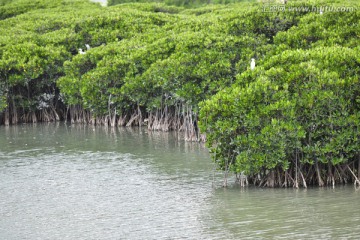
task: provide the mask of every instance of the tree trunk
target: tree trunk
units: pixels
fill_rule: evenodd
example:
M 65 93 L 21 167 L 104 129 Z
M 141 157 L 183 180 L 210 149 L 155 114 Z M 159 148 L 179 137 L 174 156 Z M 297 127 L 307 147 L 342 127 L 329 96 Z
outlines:
M 316 159 L 315 168 L 316 166 L 316 170 L 318 181 L 318 183 L 319 187 L 323 187 L 324 185 L 324 183 L 321 177 L 320 169 L 319 168 L 318 162 Z
M 358 179 L 360 179 L 360 153 L 358 156 Z
M 303 182 L 303 187 L 306 188 L 307 188 L 306 180 L 305 179 L 301 170 L 300 168 L 299 172 Z
M 350 165 L 346 165 L 348 169 L 353 176 L 355 180 L 354 179 L 354 184 L 356 187 L 357 183 L 360 187 L 360 181 L 359 180 L 349 166 Z
M 271 170 L 268 176 L 267 181 L 267 186 L 273 188 L 275 185 L 275 177 L 274 170 Z
M 10 122 L 9 116 L 10 117 L 9 111 L 9 107 L 6 107 L 4 117 L 4 122 L 6 126 L 9 126 Z

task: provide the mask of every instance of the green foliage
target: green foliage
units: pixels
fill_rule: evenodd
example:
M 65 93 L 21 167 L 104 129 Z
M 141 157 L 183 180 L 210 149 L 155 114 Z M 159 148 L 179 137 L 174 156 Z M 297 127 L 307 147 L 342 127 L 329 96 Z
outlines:
M 56 95 L 54 99 L 64 100 L 67 105 L 78 105 L 98 115 L 106 115 L 110 111 L 121 113 L 137 109 L 148 112 L 166 107 L 190 106 L 194 114 L 200 113 L 200 126 L 202 131 L 207 134 L 208 144 L 220 169 L 252 174 L 277 168 L 287 169 L 298 159 L 301 164 L 325 163 L 338 164 L 353 160 L 358 151 L 359 141 L 359 75 L 360 71 L 359 46 L 359 11 L 341 12 L 325 12 L 321 15 L 315 11 L 290 11 L 291 8 L 309 6 L 343 6 L 341 1 L 290 1 L 286 6 L 287 10 L 270 13 L 263 12 L 264 5 L 255 1 L 224 5 L 210 5 L 192 10 L 186 7 L 203 5 L 204 1 L 165 1 L 161 3 L 121 3 L 114 0 L 109 2 L 110 8 L 83 0 L 46 0 L 28 1 L 24 0 L 0 1 L 0 112 L 11 105 L 12 109 L 21 108 L 23 113 L 35 112 L 46 94 Z M 249 68 L 250 58 L 255 58 L 257 66 L 253 72 Z M 353 8 L 360 8 L 356 1 L 350 1 Z M 79 48 L 85 50 L 86 54 L 79 54 Z M 84 44 L 89 44 L 92 48 L 88 51 Z
M 180 6 L 191 8 L 204 6 L 210 4 L 227 4 L 243 2 L 254 2 L 254 0 L 204 0 L 108 0 L 107 4 L 110 6 L 121 4 L 134 2 L 139 3 L 162 3 L 167 5 Z
M 201 129 L 208 134 L 208 145 L 212 150 L 220 168 L 224 169 L 230 166 L 234 172 L 245 172 L 251 175 L 256 174 L 265 169 L 270 170 L 280 167 L 285 170 L 298 158 L 303 164 L 318 162 L 335 165 L 345 163 L 352 160 L 358 154 L 360 121 L 358 96 L 359 92 L 359 77 L 360 71 L 359 50 L 353 43 L 359 40 L 359 29 L 348 37 L 347 41 L 343 41 L 338 37 L 349 31 L 348 29 L 334 31 L 340 28 L 330 24 L 331 18 L 327 16 L 319 22 L 314 20 L 320 16 L 311 14 L 301 19 L 300 24 L 286 32 L 281 32 L 275 36 L 275 43 L 279 46 L 269 52 L 253 71 L 248 71 L 238 75 L 237 81 L 232 87 L 224 89 L 214 96 L 201 104 Z M 355 23 L 356 19 L 345 15 L 336 21 L 351 26 Z M 318 28 L 322 29 L 318 34 L 310 31 Z M 314 37 L 311 42 L 306 40 L 306 36 Z M 340 41 L 329 43 L 333 38 Z M 349 13 L 350 16 L 356 13 Z M 321 35 L 326 32 L 326 36 Z
M 0 85 L 0 112 L 2 112 L 7 106 L 6 100 L 7 96 L 6 97 L 5 89 L 4 87 Z
M 105 32 L 108 27 L 113 32 L 127 24 L 129 29 L 123 35 L 122 41 L 114 41 L 100 48 L 95 47 L 84 55 L 80 55 L 65 63 L 66 75 L 57 82 L 70 104 L 80 103 L 98 114 L 105 114 L 108 110 L 108 102 L 111 97 L 112 106 L 119 111 L 140 105 L 149 110 L 159 108 L 165 105 L 173 106 L 179 103 L 191 104 L 196 109 L 198 103 L 215 93 L 220 89 L 229 85 L 235 80 L 236 75 L 248 67 L 248 59 L 254 55 L 254 49 L 258 48 L 259 54 L 267 51 L 267 38 L 262 34 L 247 26 L 242 29 L 248 33 L 241 35 L 229 35 L 229 27 L 234 24 L 230 21 L 223 21 L 222 18 L 228 17 L 232 19 L 239 9 L 234 9 L 232 13 L 219 11 L 216 15 L 209 13 L 194 17 L 192 13 L 178 14 L 160 12 L 155 9 L 162 5 L 129 4 L 114 7 L 114 9 L 121 10 L 123 19 L 127 21 L 112 30 L 114 25 L 104 24 L 102 28 Z M 135 26 L 146 26 L 147 32 Z M 142 15 L 142 19 L 138 17 L 133 18 L 134 13 Z M 128 6 L 132 8 L 132 13 L 128 15 Z M 136 34 L 136 38 L 131 38 L 130 34 Z M 135 6 L 142 11 L 134 10 Z M 253 7 L 253 11 L 259 10 Z M 131 22 L 137 20 L 136 24 Z

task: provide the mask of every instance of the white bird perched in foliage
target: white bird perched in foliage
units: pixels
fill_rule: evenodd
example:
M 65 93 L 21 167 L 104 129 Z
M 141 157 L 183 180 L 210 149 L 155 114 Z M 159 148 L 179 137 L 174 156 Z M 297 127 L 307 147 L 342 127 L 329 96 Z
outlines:
M 251 60 L 250 69 L 253 70 L 255 69 L 255 60 L 253 57 Z
M 85 44 L 85 45 L 88 51 L 89 49 L 90 51 L 90 45 L 89 44 Z
M 79 50 L 79 54 L 85 54 L 85 53 L 80 47 Z

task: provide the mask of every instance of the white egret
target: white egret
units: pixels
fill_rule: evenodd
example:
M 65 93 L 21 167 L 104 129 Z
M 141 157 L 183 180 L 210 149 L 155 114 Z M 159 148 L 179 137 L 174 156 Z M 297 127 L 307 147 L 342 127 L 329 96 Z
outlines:
M 255 69 L 255 60 L 253 57 L 251 60 L 250 69 L 253 70 Z
M 79 54 L 85 54 L 85 53 L 80 47 L 79 50 Z
M 85 45 L 88 51 L 89 49 L 90 51 L 90 45 L 89 44 L 85 44 Z

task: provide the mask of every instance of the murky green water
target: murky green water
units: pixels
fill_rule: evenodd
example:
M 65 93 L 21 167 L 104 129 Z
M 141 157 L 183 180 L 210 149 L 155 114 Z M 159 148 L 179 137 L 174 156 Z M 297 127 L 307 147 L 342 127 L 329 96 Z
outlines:
M 67 126 L 63 124 L 22 125 L 9 127 L 0 126 L 0 239 L 252 239 L 357 239 L 360 235 L 360 191 L 355 190 L 353 186 L 304 190 L 241 188 L 234 186 L 228 189 L 212 188 L 213 168 L 209 155 L 202 145 L 180 142 L 173 133 L 150 133 L 144 130 L 122 128 L 118 129 L 95 128 L 84 126 Z M 216 175 L 216 183 L 221 183 L 221 175 Z

